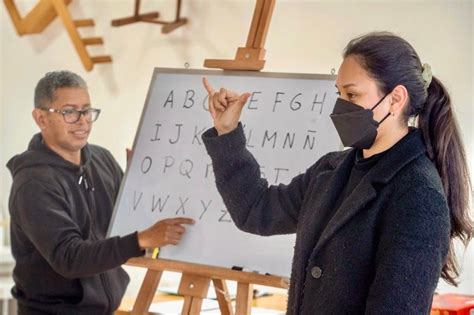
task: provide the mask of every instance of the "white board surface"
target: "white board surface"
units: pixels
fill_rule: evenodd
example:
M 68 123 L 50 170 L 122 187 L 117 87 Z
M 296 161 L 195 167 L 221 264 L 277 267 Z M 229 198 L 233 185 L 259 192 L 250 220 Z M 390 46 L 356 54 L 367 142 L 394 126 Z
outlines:
M 202 84 L 202 79 L 205 75 L 216 90 L 222 86 L 235 91 L 252 93 L 245 107 L 241 118 L 247 138 L 247 147 L 254 155 L 261 166 L 262 174 L 270 184 L 287 183 L 295 176 L 303 172 L 326 153 L 340 149 L 340 141 L 329 117 L 337 97 L 334 85 L 334 76 L 322 75 L 212 71 L 157 68 L 154 72 L 133 147 L 134 152 L 122 184 L 109 229 L 109 236 L 122 235 L 145 229 L 158 220 L 178 216 L 192 217 L 197 221 L 196 225 L 189 227 L 180 246 L 165 246 L 160 252 L 161 258 L 229 268 L 236 266 L 259 272 L 289 277 L 295 239 L 294 235 L 263 237 L 242 232 L 235 227 L 217 191 L 211 163 L 201 139 L 202 133 L 213 125 L 208 111 L 207 94 Z

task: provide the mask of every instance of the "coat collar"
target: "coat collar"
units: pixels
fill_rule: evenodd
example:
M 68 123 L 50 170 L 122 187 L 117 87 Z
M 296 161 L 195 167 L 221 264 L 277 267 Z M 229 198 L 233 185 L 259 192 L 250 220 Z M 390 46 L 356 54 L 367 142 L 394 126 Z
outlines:
M 347 198 L 342 203 L 324 230 L 313 252 L 313 255 L 348 221 L 378 195 L 374 185 L 374 183 L 386 184 L 399 172 L 408 164 L 426 152 L 426 148 L 421 133 L 418 129 L 411 128 L 408 134 L 391 148 L 386 154 L 366 175 Z M 331 172 L 334 180 L 347 181 L 347 169 L 349 164 L 354 162 L 355 150 L 351 149 L 348 153 L 338 157 L 328 162 L 333 168 Z
M 416 128 L 410 127 L 409 133 L 391 148 L 389 150 L 386 155 L 382 160 L 390 159 L 392 163 L 395 162 L 392 169 L 394 171 L 384 175 L 390 175 L 386 178 L 388 182 L 400 169 L 401 169 L 407 164 L 418 157 L 420 155 L 425 153 L 426 149 L 421 131 Z M 333 169 L 337 168 L 341 163 L 347 156 L 345 154 L 344 156 L 338 155 L 329 160 L 328 162 Z M 348 152 L 356 150 L 353 149 L 349 149 Z M 404 158 L 400 159 L 400 155 L 404 156 Z
M 369 173 L 373 182 L 383 183 L 387 183 L 406 165 L 426 152 L 426 148 L 421 131 L 416 128 L 410 128 L 409 133 L 391 148 L 389 150 L 385 156 L 379 161 Z M 333 169 L 336 169 L 348 159 L 353 159 L 354 155 L 349 153 L 341 158 L 341 156 L 337 156 L 329 161 L 329 163 Z M 355 151 L 353 148 L 348 151 Z

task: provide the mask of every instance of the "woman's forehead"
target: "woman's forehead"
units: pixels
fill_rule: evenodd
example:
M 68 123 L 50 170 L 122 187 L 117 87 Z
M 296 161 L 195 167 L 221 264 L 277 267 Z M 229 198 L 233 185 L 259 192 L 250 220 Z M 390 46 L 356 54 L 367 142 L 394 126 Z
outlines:
M 373 79 L 369 75 L 366 70 L 362 67 L 359 61 L 354 56 L 349 56 L 344 59 L 339 69 L 336 81 L 337 88 L 345 88 L 363 86 L 367 85 L 370 82 L 375 83 Z

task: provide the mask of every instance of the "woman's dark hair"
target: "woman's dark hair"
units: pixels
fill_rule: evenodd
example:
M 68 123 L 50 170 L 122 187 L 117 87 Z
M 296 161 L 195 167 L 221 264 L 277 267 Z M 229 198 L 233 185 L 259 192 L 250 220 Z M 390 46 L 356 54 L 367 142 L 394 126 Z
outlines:
M 471 183 L 467 166 L 465 153 L 448 92 L 441 82 L 433 76 L 431 83 L 423 78 L 423 66 L 413 47 L 405 40 L 393 34 L 385 32 L 375 32 L 351 40 L 346 47 L 343 54 L 344 58 L 354 56 L 371 77 L 375 79 L 382 93 L 386 94 L 392 90 L 398 85 L 402 85 L 407 89 L 409 96 L 409 103 L 404 113 L 406 122 L 412 117 L 418 117 L 417 126 L 422 132 L 427 149 L 428 155 L 435 165 L 441 178 L 450 211 L 451 225 L 451 242 L 448 257 L 442 269 L 442 278 L 452 285 L 457 285 L 456 279 L 459 275 L 459 268 L 454 250 L 454 239 L 459 238 L 466 247 L 473 235 L 473 224 L 468 214 Z

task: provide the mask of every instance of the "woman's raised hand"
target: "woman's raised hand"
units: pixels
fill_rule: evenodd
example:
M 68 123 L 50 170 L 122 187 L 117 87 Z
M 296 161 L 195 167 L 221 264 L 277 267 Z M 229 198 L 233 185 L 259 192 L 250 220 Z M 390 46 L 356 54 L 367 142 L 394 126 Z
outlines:
M 209 110 L 213 120 L 214 125 L 219 135 L 222 135 L 230 132 L 236 128 L 238 124 L 242 110 L 251 94 L 250 93 L 238 94 L 222 87 L 217 93 L 213 88 L 205 76 L 203 79 L 203 84 L 209 95 Z

